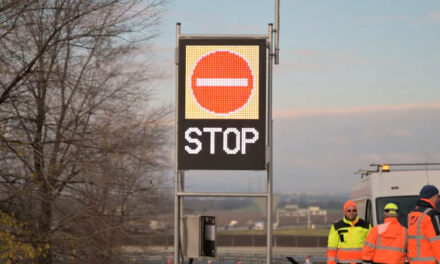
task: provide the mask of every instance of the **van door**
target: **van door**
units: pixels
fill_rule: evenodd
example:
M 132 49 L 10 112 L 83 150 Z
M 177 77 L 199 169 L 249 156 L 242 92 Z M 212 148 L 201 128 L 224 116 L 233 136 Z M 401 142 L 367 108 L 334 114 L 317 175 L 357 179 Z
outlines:
M 361 218 L 365 220 L 367 205 L 367 200 L 363 199 L 364 200 L 353 200 L 353 201 L 356 205 L 358 209 L 357 215 Z
M 372 226 L 373 224 L 373 217 L 372 204 L 370 199 L 369 198 L 366 202 L 365 215 L 364 221 L 365 220 L 371 224 Z

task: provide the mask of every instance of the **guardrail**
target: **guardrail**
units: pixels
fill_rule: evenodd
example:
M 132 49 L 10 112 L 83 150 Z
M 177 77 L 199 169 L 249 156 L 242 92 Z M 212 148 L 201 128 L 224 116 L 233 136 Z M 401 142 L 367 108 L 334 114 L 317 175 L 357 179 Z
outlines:
M 327 247 L 327 236 L 304 236 L 282 235 L 273 235 L 273 247 Z M 223 235 L 217 235 L 217 247 L 266 247 L 266 235 Z M 161 246 L 165 248 L 172 247 L 173 245 L 173 235 L 169 234 L 169 235 L 156 236 L 152 236 L 142 239 L 144 246 Z
M 278 235 L 273 235 L 273 246 L 276 247 L 327 247 L 327 236 L 300 236 Z M 249 247 L 264 247 L 266 244 L 266 237 L 263 235 L 218 235 L 217 240 L 217 245 L 224 247 L 233 247 L 237 246 L 242 247 L 248 246 Z

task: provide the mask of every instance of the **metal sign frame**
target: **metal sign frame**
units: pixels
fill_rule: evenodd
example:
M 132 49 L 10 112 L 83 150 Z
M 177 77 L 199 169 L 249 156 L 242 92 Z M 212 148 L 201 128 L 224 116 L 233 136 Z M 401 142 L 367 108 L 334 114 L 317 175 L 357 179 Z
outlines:
M 267 241 L 266 246 L 266 263 L 270 264 L 272 259 L 272 244 L 273 222 L 272 204 L 273 196 L 273 133 L 272 100 L 273 64 L 279 64 L 279 0 L 275 0 L 275 16 L 276 28 L 274 29 L 272 24 L 268 25 L 268 35 L 181 35 L 181 23 L 176 23 L 176 48 L 175 52 L 176 76 L 176 124 L 175 139 L 176 145 L 174 177 L 175 186 L 174 195 L 174 263 L 177 264 L 183 263 L 181 261 L 180 224 L 183 218 L 183 203 L 184 197 L 259 197 L 266 198 L 266 220 Z M 181 109 L 178 98 L 179 90 L 179 66 L 180 62 L 179 53 L 179 41 L 183 39 L 226 39 L 230 40 L 237 39 L 266 39 L 267 65 L 267 116 L 264 121 L 267 122 L 267 131 L 266 160 L 265 169 L 267 173 L 267 184 L 266 192 L 260 193 L 223 193 L 219 192 L 215 193 L 207 192 L 185 192 L 185 170 L 181 170 L 178 166 L 178 145 L 179 135 L 178 131 L 179 117 L 179 109 Z M 276 33 L 275 44 L 273 37 Z

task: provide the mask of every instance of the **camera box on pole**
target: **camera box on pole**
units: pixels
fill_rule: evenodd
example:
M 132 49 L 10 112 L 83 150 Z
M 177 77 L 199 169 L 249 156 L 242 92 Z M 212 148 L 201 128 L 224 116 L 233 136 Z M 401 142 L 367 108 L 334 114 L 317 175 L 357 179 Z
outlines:
M 190 258 L 197 258 L 203 256 L 211 257 L 215 257 L 216 253 L 216 233 L 215 216 L 188 215 L 183 217 L 182 228 L 181 227 L 182 246 L 183 256 Z

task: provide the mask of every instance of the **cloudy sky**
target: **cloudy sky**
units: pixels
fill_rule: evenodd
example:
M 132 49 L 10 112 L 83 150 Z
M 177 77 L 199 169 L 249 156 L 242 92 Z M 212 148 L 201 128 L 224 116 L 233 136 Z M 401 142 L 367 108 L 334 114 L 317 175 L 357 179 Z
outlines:
M 362 168 L 367 170 L 369 163 L 440 162 L 440 2 L 424 0 L 416 1 L 403 0 L 385 1 L 372 0 L 368 1 L 281 0 L 280 63 L 274 67 L 274 190 L 278 192 L 297 191 L 348 192 L 355 176 L 353 172 Z M 182 22 L 182 34 L 267 34 L 268 24 L 274 22 L 274 0 L 170 0 L 163 18 L 162 34 L 154 43 L 158 64 L 166 75 L 157 85 L 157 99 L 173 104 L 175 100 L 174 54 L 176 22 Z M 261 174 L 229 172 L 227 176 L 219 172 L 211 173 L 208 177 L 206 172 L 197 172 L 188 175 L 188 186 L 202 189 L 208 186 L 232 190 L 239 186 L 252 191 L 264 187 L 265 181 Z

